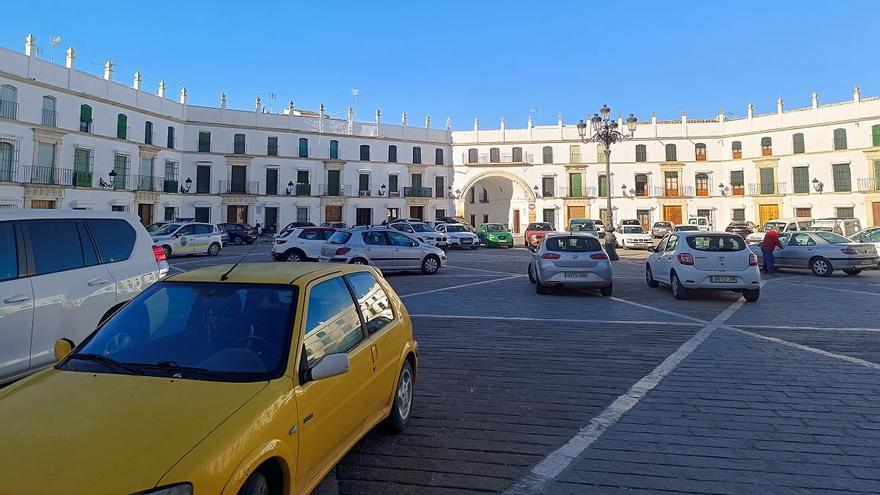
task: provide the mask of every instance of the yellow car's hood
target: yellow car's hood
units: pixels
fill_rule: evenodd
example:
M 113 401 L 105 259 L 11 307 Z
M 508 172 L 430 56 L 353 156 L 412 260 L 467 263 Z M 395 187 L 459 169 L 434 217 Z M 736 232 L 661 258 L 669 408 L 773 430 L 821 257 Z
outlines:
M 51 369 L 0 391 L 0 494 L 30 495 L 35 494 L 120 495 L 152 488 L 171 467 L 214 429 L 263 388 L 267 382 L 234 383 L 170 379 L 166 378 L 62 371 Z

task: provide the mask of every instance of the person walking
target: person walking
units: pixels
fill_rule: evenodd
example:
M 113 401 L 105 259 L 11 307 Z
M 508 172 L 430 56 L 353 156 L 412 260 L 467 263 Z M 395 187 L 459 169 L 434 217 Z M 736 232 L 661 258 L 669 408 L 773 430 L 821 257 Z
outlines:
M 767 274 L 772 275 L 776 272 L 774 252 L 775 248 L 783 249 L 783 246 L 780 241 L 777 227 L 772 227 L 765 235 L 761 244 L 762 256 L 764 265 L 763 270 Z
M 610 261 L 618 261 L 619 257 L 616 250 L 616 237 L 614 233 L 615 229 L 613 225 L 609 225 L 606 229 L 605 239 L 605 249 Z

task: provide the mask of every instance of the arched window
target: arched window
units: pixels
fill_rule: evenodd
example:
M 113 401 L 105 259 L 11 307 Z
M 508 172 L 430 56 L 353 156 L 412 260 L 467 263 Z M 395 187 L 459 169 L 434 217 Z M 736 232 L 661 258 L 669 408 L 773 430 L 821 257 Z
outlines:
M 339 159 L 339 142 L 336 140 L 331 140 L 329 144 L 329 159 Z
M 543 147 L 543 163 L 545 164 L 549 164 L 553 163 L 553 148 L 550 146 L 547 146 Z
M 492 163 L 500 163 L 500 149 L 496 147 L 492 147 L 494 148 L 490 148 L 490 155 L 489 162 Z
M 397 146 L 395 145 L 389 145 L 388 148 L 388 162 L 397 162 Z
M 804 133 L 794 133 L 792 138 L 793 154 L 805 153 Z
M 15 119 L 17 112 L 17 88 L 11 85 L 5 84 L 0 87 L 0 117 Z
M 512 150 L 512 162 L 517 163 L 522 163 L 523 161 L 523 152 L 521 147 L 513 147 Z
M 638 144 L 635 148 L 635 162 L 647 162 L 647 156 L 646 145 L 642 144 Z
M 671 143 L 665 145 L 665 161 L 677 161 L 677 154 L 676 145 Z
M 695 176 L 696 196 L 709 196 L 709 179 L 708 174 L 704 173 L 697 173 Z
M 707 148 L 705 143 L 695 143 L 695 157 L 696 161 L 707 161 Z
M 635 174 L 635 196 L 648 196 L 648 178 L 647 174 Z
M 422 162 L 421 152 L 421 148 L 418 146 L 414 146 L 412 152 L 412 163 L 415 164 L 421 164 Z
M 435 151 L 435 164 L 438 165 L 444 165 L 444 153 L 442 148 L 436 148 Z
M 741 159 L 742 157 L 742 145 L 741 141 L 733 141 L 731 146 L 733 159 Z
M 119 113 L 117 117 L 117 139 L 127 139 L 128 128 L 127 123 L 127 115 Z
M 762 137 L 760 142 L 762 150 L 762 156 L 772 156 L 772 139 L 769 137 Z
M 363 161 L 369 161 L 370 159 L 370 145 L 360 145 L 360 160 Z
M 480 199 L 480 203 L 489 203 L 489 198 L 488 191 L 485 187 L 481 189 Z
M 8 142 L 0 142 L 0 182 L 12 182 L 13 179 L 15 150 L 13 144 Z
M 309 143 L 307 138 L 298 138 L 298 157 L 303 158 L 307 158 L 309 155 Z
M 880 124 L 872 126 L 872 146 L 876 146 L 874 147 L 880 146 Z
M 43 96 L 42 117 L 42 125 L 49 127 L 56 127 L 57 121 L 56 105 L 57 103 L 55 98 L 51 96 Z
M 474 164 L 478 163 L 478 150 L 475 148 L 470 148 L 468 151 L 468 163 L 470 164 Z
M 842 150 L 847 149 L 847 142 L 846 129 L 842 128 L 838 128 L 833 130 L 833 148 L 836 150 Z
M 153 122 L 146 120 L 144 128 L 144 143 L 152 145 L 154 140 Z
M 168 126 L 167 131 L 167 149 L 174 149 L 176 141 L 175 134 L 175 128 L 172 126 Z
M 86 104 L 82 104 L 80 108 L 80 132 L 91 132 L 92 128 L 92 107 Z

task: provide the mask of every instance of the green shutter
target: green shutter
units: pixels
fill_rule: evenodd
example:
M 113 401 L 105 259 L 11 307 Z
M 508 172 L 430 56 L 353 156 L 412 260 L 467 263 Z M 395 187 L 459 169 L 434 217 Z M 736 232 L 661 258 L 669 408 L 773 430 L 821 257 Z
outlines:
M 328 189 L 327 194 L 331 196 L 338 196 L 340 192 L 340 170 L 328 170 Z
M 80 122 L 92 122 L 92 108 L 88 105 L 81 105 L 81 109 Z
M 569 175 L 570 181 L 570 190 L 569 197 L 582 197 L 582 173 L 572 173 Z
M 127 139 L 127 116 L 124 114 L 119 114 L 117 120 L 117 139 Z
M 872 128 L 872 146 L 880 146 L 880 125 L 874 125 Z

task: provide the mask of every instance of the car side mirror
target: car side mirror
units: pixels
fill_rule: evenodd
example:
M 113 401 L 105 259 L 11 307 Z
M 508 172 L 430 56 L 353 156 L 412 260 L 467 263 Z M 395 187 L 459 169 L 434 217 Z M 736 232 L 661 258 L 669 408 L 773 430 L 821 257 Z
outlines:
M 69 339 L 65 338 L 61 338 L 55 341 L 54 348 L 53 348 L 55 359 L 58 361 L 60 361 L 70 354 L 75 346 L 74 342 Z
M 305 382 L 320 380 L 344 374 L 348 372 L 350 368 L 350 361 L 347 353 L 336 353 L 326 355 L 313 367 L 305 371 Z

